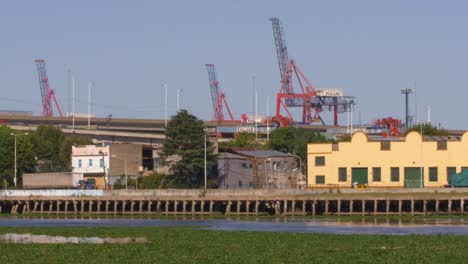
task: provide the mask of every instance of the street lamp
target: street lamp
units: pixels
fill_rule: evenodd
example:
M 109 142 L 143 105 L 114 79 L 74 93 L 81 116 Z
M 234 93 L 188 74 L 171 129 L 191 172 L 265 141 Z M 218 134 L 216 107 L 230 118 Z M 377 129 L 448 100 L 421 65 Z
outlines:
M 420 188 L 423 188 L 423 122 L 419 121 L 417 122 L 420 126 L 421 143 L 420 146 Z
M 271 157 L 267 158 L 269 159 L 265 159 L 265 165 L 264 163 L 265 167 L 265 189 L 267 189 L 268 185 L 268 175 L 267 166 L 267 162 L 271 164 Z M 270 164 L 270 166 L 271 169 L 271 166 Z M 272 171 L 270 170 L 272 169 L 269 170 Z
M 12 136 L 14 136 L 14 182 L 15 190 L 17 187 L 17 135 L 28 135 L 28 133 L 20 134 L 11 133 Z
M 108 176 L 106 172 L 105 161 L 105 155 L 108 155 L 101 150 L 99 150 L 99 154 L 102 156 L 103 164 L 104 180 L 104 189 L 107 189 L 110 184 L 107 176 Z
M 299 167 L 301 174 L 303 173 L 302 170 L 302 160 L 298 155 L 291 153 L 287 153 L 294 156 L 297 158 L 298 158 L 299 162 Z M 308 181 L 307 176 L 305 176 L 306 186 L 308 186 Z
M 205 192 L 207 189 L 207 134 L 208 128 L 205 128 L 203 129 L 204 133 L 204 186 Z
M 128 189 L 128 180 L 127 167 L 127 163 L 126 159 L 123 159 L 115 155 L 112 155 L 112 157 L 122 161 L 124 161 L 125 178 L 125 189 Z

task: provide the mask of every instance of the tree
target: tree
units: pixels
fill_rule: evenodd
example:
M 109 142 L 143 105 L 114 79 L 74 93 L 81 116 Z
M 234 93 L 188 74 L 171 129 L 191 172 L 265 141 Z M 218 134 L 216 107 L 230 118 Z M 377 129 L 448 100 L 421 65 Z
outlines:
M 308 130 L 301 128 L 290 127 L 286 128 L 279 128 L 273 131 L 270 135 L 270 139 L 268 143 L 269 147 L 275 150 L 287 153 L 291 153 L 299 156 L 302 161 L 306 164 L 307 158 L 307 144 L 317 142 L 327 142 L 324 136 L 323 136 L 318 133 Z M 303 172 L 305 172 L 305 165 L 303 168 Z
M 15 131 L 5 126 L 0 126 L 0 183 L 4 188 L 8 186 L 13 186 L 14 182 L 14 136 L 10 135 L 13 133 L 17 134 L 17 140 L 16 144 L 17 148 L 17 156 L 16 160 L 17 164 L 17 184 L 21 187 L 22 179 L 21 174 L 26 173 L 33 172 L 35 164 L 33 149 L 30 136 L 23 135 L 22 137 L 20 131 Z
M 56 172 L 69 171 L 71 168 L 71 153 L 72 145 L 84 145 L 92 143 L 90 139 L 73 135 L 67 138 L 59 127 L 40 125 L 31 136 L 34 152 L 39 162 L 41 162 L 40 166 L 40 172 Z
M 171 176 L 174 178 L 174 181 L 178 187 L 201 187 L 204 183 L 204 156 L 205 128 L 202 121 L 190 113 L 186 110 L 182 110 L 172 117 L 167 126 L 165 135 L 166 139 L 164 146 L 163 155 L 166 159 L 171 156 L 176 156 L 181 159 L 170 165 Z M 212 143 L 207 140 L 207 162 L 208 178 L 216 178 L 217 164 L 216 157 L 213 153 Z
M 448 134 L 447 130 L 446 130 L 442 128 L 438 128 L 430 123 L 423 123 L 421 124 L 417 124 L 410 127 L 406 130 L 405 135 L 406 135 L 410 132 L 415 131 L 419 133 L 421 133 L 421 129 L 422 127 L 422 132 L 424 136 L 447 136 Z
M 295 138 L 295 134 L 296 128 L 290 127 L 286 128 L 279 128 L 272 131 L 270 135 L 269 145 L 271 149 L 287 153 L 291 152 L 293 149 Z
M 234 139 L 224 142 L 220 143 L 219 146 L 220 149 L 240 148 L 255 149 L 261 149 L 265 146 L 256 141 L 256 138 L 254 133 L 248 132 L 239 132 L 234 135 Z

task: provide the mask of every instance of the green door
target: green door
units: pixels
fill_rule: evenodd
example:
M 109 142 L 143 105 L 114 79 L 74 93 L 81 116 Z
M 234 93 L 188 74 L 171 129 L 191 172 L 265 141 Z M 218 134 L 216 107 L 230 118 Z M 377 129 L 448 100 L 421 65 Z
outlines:
M 404 187 L 407 188 L 421 188 L 421 185 L 423 188 L 423 185 L 421 183 L 421 168 L 417 167 L 413 168 L 406 167 L 404 173 Z
M 352 168 L 352 185 L 356 184 L 368 184 L 368 169 L 366 168 Z

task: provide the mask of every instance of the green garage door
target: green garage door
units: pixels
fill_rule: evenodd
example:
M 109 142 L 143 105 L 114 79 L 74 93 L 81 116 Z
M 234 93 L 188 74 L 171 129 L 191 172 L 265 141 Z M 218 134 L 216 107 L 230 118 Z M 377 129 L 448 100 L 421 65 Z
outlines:
M 419 188 L 422 186 L 421 183 L 421 170 L 419 167 L 415 168 L 412 168 L 406 167 L 404 173 L 404 187 L 407 188 Z
M 366 168 L 352 168 L 352 184 L 356 183 L 357 184 L 368 184 L 368 169 Z

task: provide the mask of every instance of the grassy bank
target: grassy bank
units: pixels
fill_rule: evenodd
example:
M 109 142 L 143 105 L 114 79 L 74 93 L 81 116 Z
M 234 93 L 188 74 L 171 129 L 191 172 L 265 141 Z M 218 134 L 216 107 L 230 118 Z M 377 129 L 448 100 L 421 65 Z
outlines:
M 0 263 L 163 263 L 464 263 L 468 257 L 466 249 L 468 242 L 468 236 L 386 236 L 277 233 L 208 231 L 187 227 L 158 228 L 154 227 L 70 228 L 2 228 L 0 233 L 24 233 L 71 236 L 126 237 L 147 237 L 151 243 L 143 244 L 65 244 L 48 245 L 42 244 L 0 244 Z

